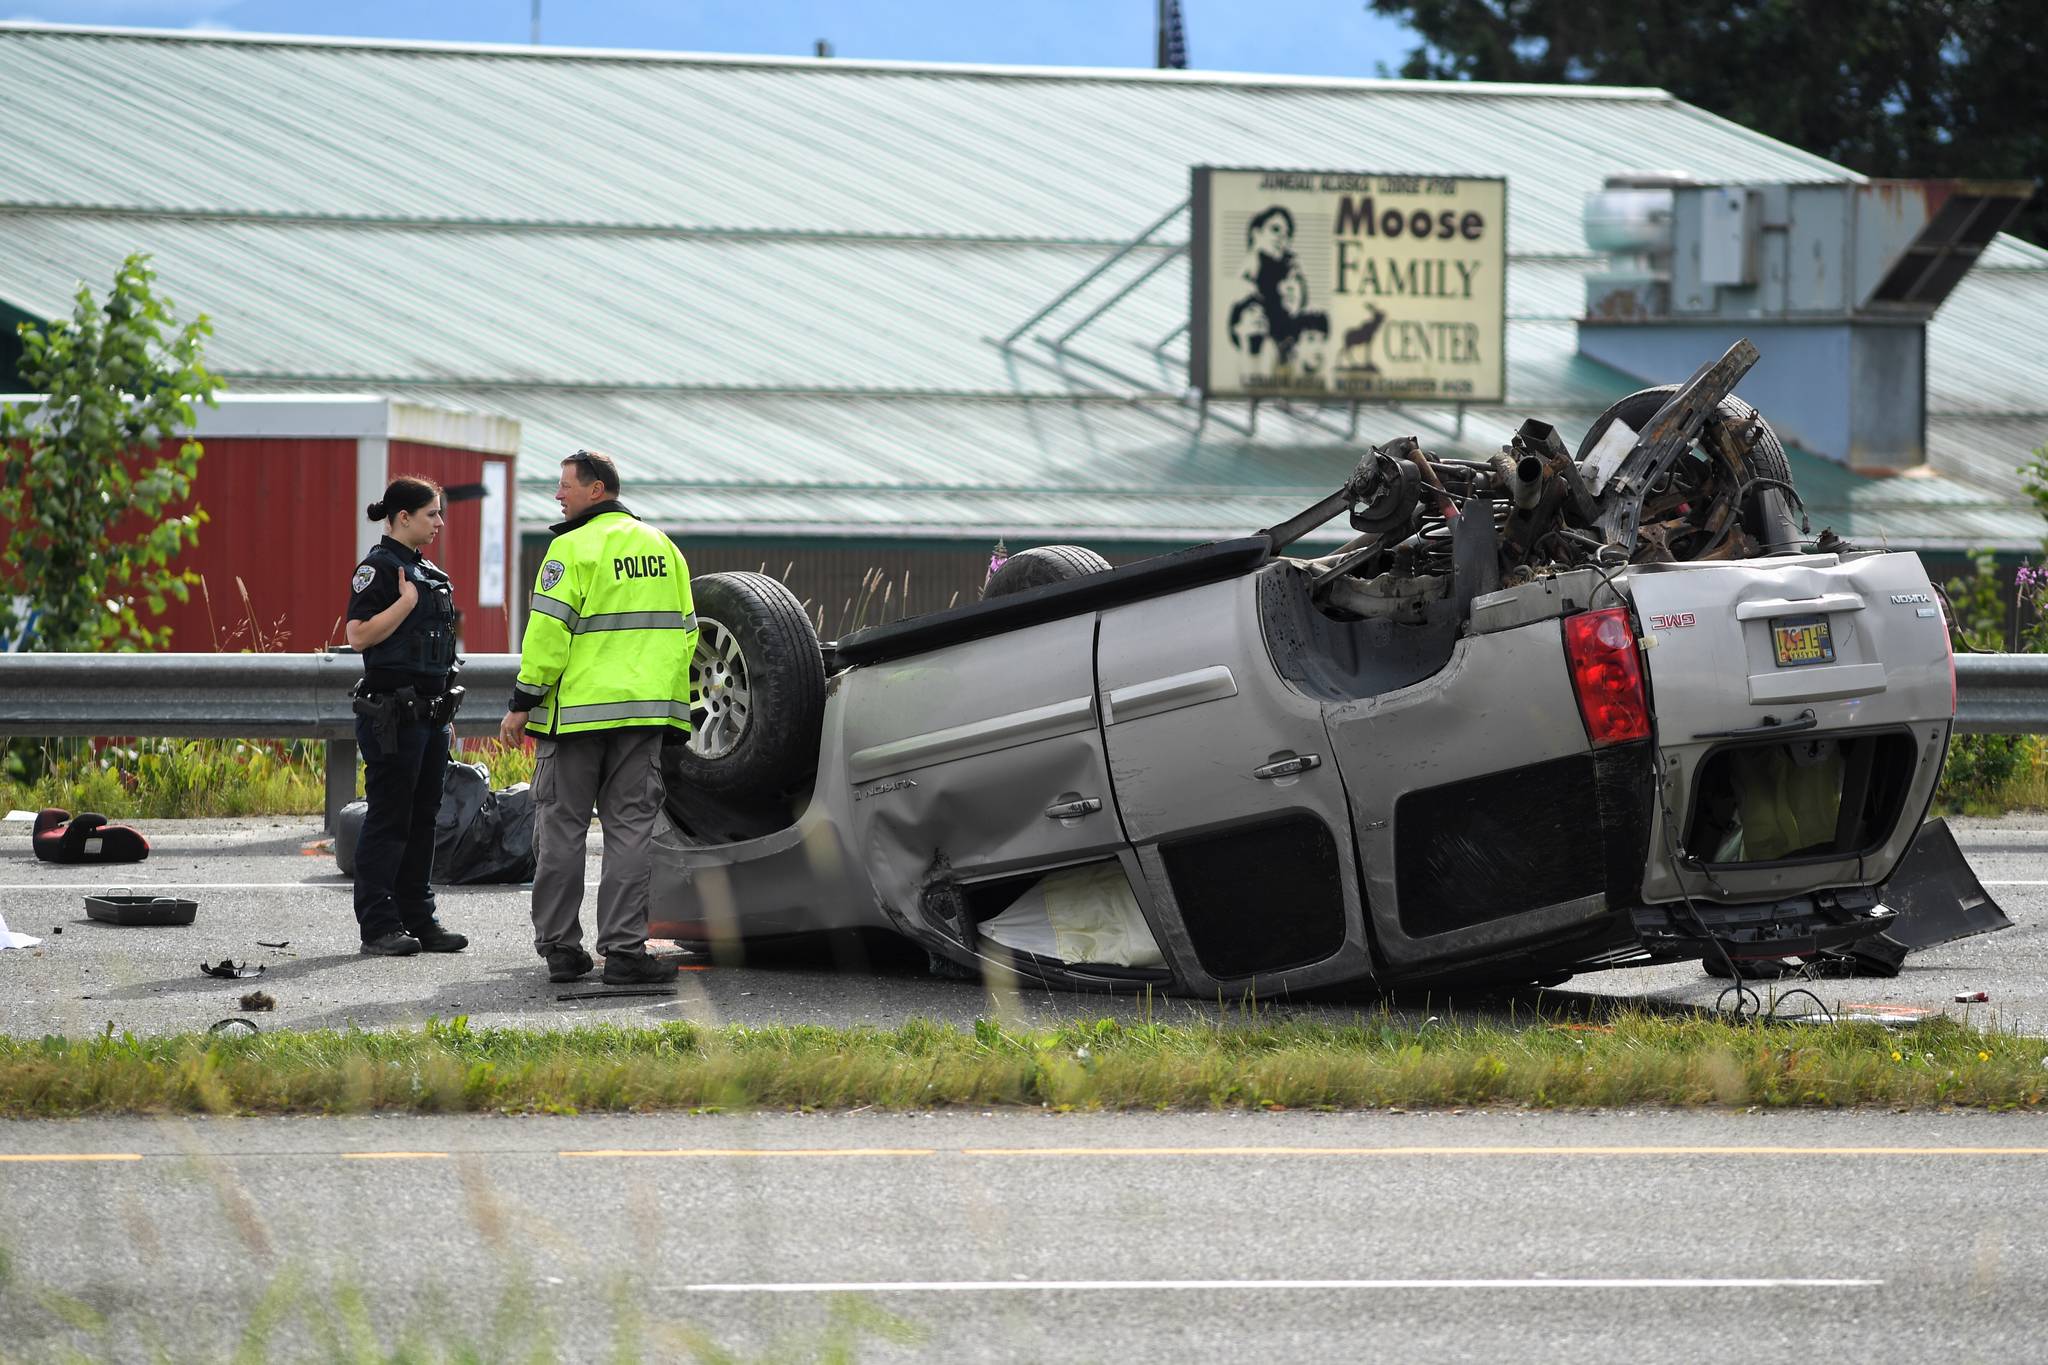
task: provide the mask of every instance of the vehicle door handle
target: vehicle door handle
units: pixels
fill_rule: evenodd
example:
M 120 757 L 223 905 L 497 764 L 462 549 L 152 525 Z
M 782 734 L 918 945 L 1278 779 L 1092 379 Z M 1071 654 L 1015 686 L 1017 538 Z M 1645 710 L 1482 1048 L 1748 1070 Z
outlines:
M 1791 733 L 1816 728 L 1818 724 L 1817 716 L 1812 709 L 1805 709 L 1791 721 L 1781 722 L 1772 716 L 1757 725 L 1725 730 L 1695 733 L 1692 738 L 1696 740 L 1732 738 L 1764 734 Z
M 1100 798 L 1083 798 L 1075 800 L 1056 803 L 1046 808 L 1044 815 L 1050 819 L 1069 819 L 1100 812 L 1103 804 Z
M 1252 775 L 1259 780 L 1269 780 L 1296 775 L 1319 768 L 1322 764 L 1319 755 L 1311 753 L 1262 765 L 1252 770 Z

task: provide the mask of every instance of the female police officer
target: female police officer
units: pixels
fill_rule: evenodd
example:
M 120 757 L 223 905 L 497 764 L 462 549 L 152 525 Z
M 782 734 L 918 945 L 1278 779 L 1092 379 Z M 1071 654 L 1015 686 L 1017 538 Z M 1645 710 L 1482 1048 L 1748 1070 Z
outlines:
M 357 843 L 354 902 L 364 954 L 383 955 L 461 951 L 468 939 L 439 925 L 430 875 L 452 716 L 462 690 L 451 688 L 451 671 L 457 665 L 452 589 L 448 576 L 421 552 L 440 533 L 445 518 L 441 487 L 419 476 L 400 476 L 366 509 L 369 520 L 386 522 L 386 532 L 354 571 L 345 638 L 363 656 L 364 676 L 355 693 L 356 738 L 365 759 L 367 812 Z

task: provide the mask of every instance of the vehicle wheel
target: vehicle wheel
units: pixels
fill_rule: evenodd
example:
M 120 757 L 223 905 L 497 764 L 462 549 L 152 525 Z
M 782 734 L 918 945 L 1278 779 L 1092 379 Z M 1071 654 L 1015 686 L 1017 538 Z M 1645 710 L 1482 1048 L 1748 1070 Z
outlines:
M 1799 534 L 1789 499 L 1780 489 L 1755 489 L 1744 499 L 1742 527 L 1770 553 L 1797 548 Z M 1757 435 L 1748 456 L 1752 477 L 1791 483 L 1791 472 L 1781 441 L 1767 420 L 1761 419 L 1751 404 L 1730 394 L 1717 406 L 1716 420 L 1735 426 L 1757 421 Z M 1617 419 L 1638 431 L 1647 424 L 1678 389 L 1674 384 L 1641 390 L 1617 401 L 1592 424 L 1575 457 L 1581 464 Z
M 760 573 L 732 572 L 706 575 L 691 583 L 701 633 L 692 665 L 693 729 L 688 743 L 667 747 L 664 760 L 669 781 L 708 795 L 771 798 L 810 777 L 817 763 L 825 694 L 823 661 L 818 639 L 798 600 L 781 582 Z
M 1050 545 L 1023 550 L 1011 556 L 989 579 L 981 596 L 986 600 L 1107 571 L 1112 567 L 1102 556 L 1084 547 L 1068 545 Z

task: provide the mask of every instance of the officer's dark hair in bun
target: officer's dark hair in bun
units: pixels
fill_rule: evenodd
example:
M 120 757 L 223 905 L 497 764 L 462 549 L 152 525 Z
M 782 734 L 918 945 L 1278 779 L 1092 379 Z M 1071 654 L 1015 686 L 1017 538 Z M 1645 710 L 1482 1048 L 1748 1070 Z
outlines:
M 443 490 L 438 483 L 419 475 L 401 475 L 390 482 L 382 499 L 367 506 L 367 520 L 385 522 L 400 512 L 416 512 L 430 505 L 442 495 Z

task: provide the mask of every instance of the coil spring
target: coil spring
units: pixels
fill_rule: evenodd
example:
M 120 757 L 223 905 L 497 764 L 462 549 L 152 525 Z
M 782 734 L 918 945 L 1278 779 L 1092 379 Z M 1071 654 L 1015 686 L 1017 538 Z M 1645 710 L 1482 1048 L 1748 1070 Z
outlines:
M 1417 572 L 1434 575 L 1450 576 L 1454 563 L 1452 532 L 1448 519 L 1435 510 L 1433 498 L 1430 511 L 1425 512 L 1420 521 L 1417 535 L 1415 564 Z M 1474 514 L 1483 508 L 1492 513 L 1496 535 L 1502 533 L 1510 513 L 1508 505 L 1490 498 L 1468 497 L 1463 505 Z

